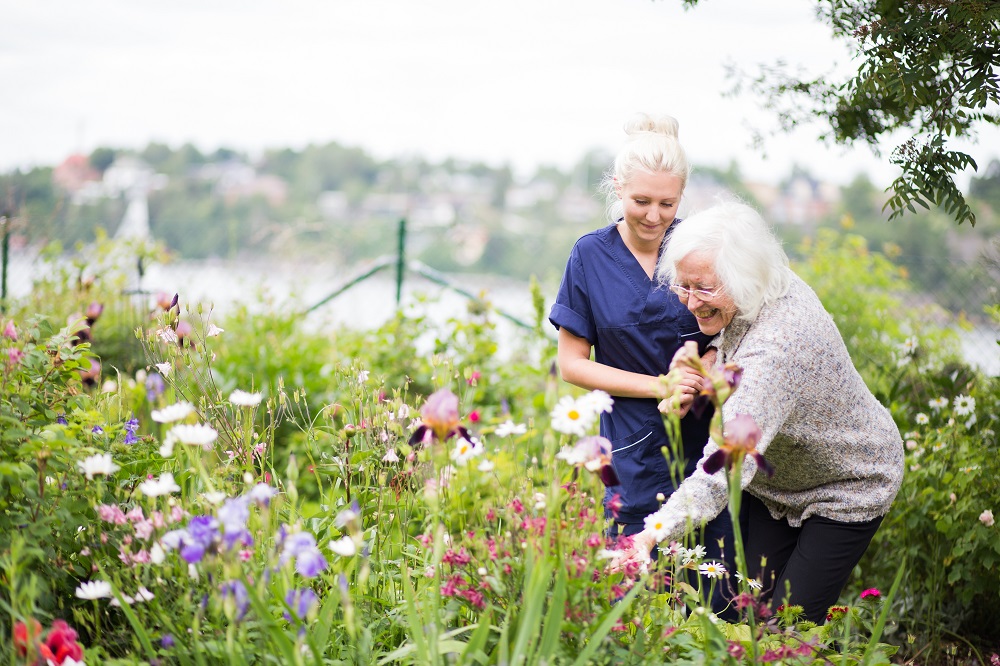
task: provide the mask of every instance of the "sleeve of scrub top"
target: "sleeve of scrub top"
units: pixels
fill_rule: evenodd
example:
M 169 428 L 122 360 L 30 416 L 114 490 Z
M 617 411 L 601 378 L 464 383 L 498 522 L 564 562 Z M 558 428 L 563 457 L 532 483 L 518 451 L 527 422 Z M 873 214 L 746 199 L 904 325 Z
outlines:
M 585 268 L 581 259 L 579 242 L 574 247 L 567 262 L 567 266 L 555 301 L 550 311 L 549 321 L 558 329 L 564 328 L 575 336 L 585 339 L 593 344 L 597 337 L 596 326 L 593 315 Z

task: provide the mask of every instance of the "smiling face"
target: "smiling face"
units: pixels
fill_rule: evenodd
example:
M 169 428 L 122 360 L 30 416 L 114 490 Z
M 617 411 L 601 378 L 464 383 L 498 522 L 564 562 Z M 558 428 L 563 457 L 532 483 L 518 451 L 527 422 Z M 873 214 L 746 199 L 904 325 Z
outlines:
M 618 195 L 622 199 L 624 212 L 624 223 L 621 228 L 621 232 L 630 246 L 636 249 L 658 249 L 666 231 L 675 218 L 683 190 L 683 182 L 680 177 L 664 172 L 652 173 L 637 169 L 626 184 L 617 186 Z
M 737 312 L 737 308 L 716 275 L 714 264 L 715 258 L 712 254 L 705 252 L 692 252 L 680 260 L 676 265 L 675 284 L 693 290 L 718 291 L 717 295 L 704 301 L 695 293 L 685 296 L 680 296 L 681 301 L 695 315 L 701 332 L 710 335 L 716 335 L 731 322 Z

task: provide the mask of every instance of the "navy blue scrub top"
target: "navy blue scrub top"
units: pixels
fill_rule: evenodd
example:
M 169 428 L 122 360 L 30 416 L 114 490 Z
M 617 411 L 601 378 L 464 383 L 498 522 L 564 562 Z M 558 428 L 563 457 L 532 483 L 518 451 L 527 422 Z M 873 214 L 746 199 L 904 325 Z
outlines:
M 548 318 L 552 324 L 590 342 L 593 347 L 596 362 L 624 370 L 655 376 L 666 374 L 675 351 L 688 340 L 696 340 L 703 353 L 711 337 L 700 332 L 695 318 L 669 289 L 650 279 L 624 242 L 615 224 L 580 237 L 571 252 L 559 291 Z M 600 433 L 613 443 L 612 462 L 621 485 L 607 488 L 607 498 L 619 493 L 622 506 L 617 520 L 621 523 L 641 523 L 645 517 L 659 508 L 657 492 L 669 496 L 675 488 L 661 447 L 670 445 L 655 399 L 615 397 L 611 414 L 601 414 Z M 690 414 L 681 421 L 685 476 L 692 474 L 708 440 L 711 412 L 709 408 L 700 419 Z

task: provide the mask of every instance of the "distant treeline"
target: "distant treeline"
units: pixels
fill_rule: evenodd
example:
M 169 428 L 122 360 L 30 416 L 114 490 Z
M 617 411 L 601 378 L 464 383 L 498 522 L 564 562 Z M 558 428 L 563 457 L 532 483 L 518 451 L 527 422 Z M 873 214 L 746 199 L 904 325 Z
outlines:
M 544 283 L 557 281 L 572 243 L 581 234 L 606 222 L 604 206 L 596 188 L 612 157 L 593 150 L 569 170 L 543 166 L 528 178 L 516 178 L 510 167 L 450 159 L 433 163 L 417 157 L 379 160 L 362 149 L 334 143 L 270 150 L 257 158 L 225 147 L 207 154 L 189 143 L 177 148 L 153 142 L 140 151 L 101 147 L 86 156 L 72 156 L 60 165 L 0 174 L 0 205 L 9 218 L 14 247 L 58 242 L 67 250 L 94 239 L 99 227 L 114 236 L 131 200 L 146 198 L 150 235 L 178 257 L 193 258 L 274 255 L 351 265 L 396 251 L 398 220 L 407 218 L 409 255 L 442 271 L 499 274 L 521 279 L 534 275 Z M 889 223 L 881 209 L 887 195 L 862 175 L 833 193 L 815 176 L 796 166 L 784 181 L 765 191 L 744 179 L 734 164 L 727 169 L 697 167 L 688 190 L 689 198 L 729 190 L 761 207 L 776 223 L 790 253 L 819 227 L 840 227 L 865 236 L 871 249 L 885 252 L 906 267 L 917 286 L 933 291 L 954 280 L 950 265 L 989 256 L 1000 225 L 1000 163 L 994 162 L 971 181 L 969 196 L 980 220 L 976 227 L 956 227 L 949 217 L 937 211 L 923 211 Z

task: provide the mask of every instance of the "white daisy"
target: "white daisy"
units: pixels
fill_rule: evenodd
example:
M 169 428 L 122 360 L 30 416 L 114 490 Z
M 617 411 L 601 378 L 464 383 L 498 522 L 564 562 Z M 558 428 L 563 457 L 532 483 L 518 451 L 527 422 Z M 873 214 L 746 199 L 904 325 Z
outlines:
M 954 400 L 953 404 L 956 416 L 967 416 L 971 414 L 975 411 L 976 402 L 974 398 L 964 395 L 959 395 Z
M 237 389 L 232 392 L 229 397 L 229 402 L 237 406 L 250 407 L 257 406 L 261 401 L 263 395 L 259 392 L 252 393 Z
M 583 401 L 579 401 L 570 396 L 563 396 L 551 412 L 552 428 L 561 433 L 583 437 L 594 423 L 596 415 L 591 405 Z
M 915 418 L 917 425 L 924 425 L 929 423 L 929 418 L 926 414 L 922 413 L 918 413 Z
M 750 579 L 746 584 L 753 590 L 758 591 L 762 589 L 763 585 L 759 580 L 755 579 Z M 736 577 L 738 581 L 743 582 L 744 578 L 741 573 L 737 572 Z
M 102 598 L 108 598 L 112 596 L 112 592 L 111 583 L 104 581 L 89 581 L 83 583 L 75 589 L 75 594 L 77 598 L 88 600 L 94 600 Z
M 471 459 L 480 455 L 485 452 L 485 447 L 474 437 L 467 438 L 463 437 L 459 437 L 450 455 L 451 459 L 457 464 L 462 465 L 466 464 Z
M 153 410 L 150 417 L 155 421 L 161 423 L 172 423 L 184 419 L 195 411 L 194 406 L 190 403 L 183 401 L 159 410 Z
M 685 550 L 682 559 L 682 563 L 684 566 L 693 562 L 697 562 L 704 558 L 707 552 L 704 546 L 698 543 L 694 548 Z
M 650 532 L 657 542 L 663 541 L 668 535 L 670 530 L 670 526 L 665 513 L 661 510 L 648 515 L 644 520 L 644 526 L 645 530 Z
M 526 425 L 522 424 L 516 424 L 511 420 L 509 419 L 495 428 L 494 435 L 501 437 L 506 437 L 516 435 L 521 435 L 526 433 L 527 429 Z
M 699 572 L 703 575 L 709 578 L 721 578 L 726 572 L 726 568 L 721 562 L 710 562 L 702 563 L 699 567 Z
M 947 398 L 942 396 L 938 398 L 930 400 L 928 404 L 930 408 L 936 412 L 947 406 L 949 402 Z
M 610 413 L 614 402 L 611 396 L 606 392 L 602 390 L 593 390 L 579 399 L 586 405 L 596 414 L 605 413 Z
M 91 456 L 77 463 L 80 472 L 84 474 L 88 480 L 92 480 L 95 475 L 102 475 L 106 476 L 112 474 L 120 469 L 113 461 L 110 454 L 105 453 Z

